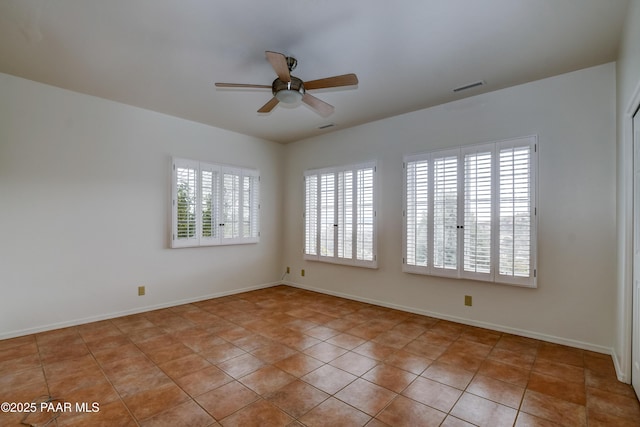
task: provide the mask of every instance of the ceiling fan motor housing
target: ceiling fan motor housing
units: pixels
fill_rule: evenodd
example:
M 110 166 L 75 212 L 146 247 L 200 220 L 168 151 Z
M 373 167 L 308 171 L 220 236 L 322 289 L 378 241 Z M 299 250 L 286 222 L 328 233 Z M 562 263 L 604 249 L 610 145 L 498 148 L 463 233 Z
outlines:
M 291 71 L 296 68 L 297 62 L 295 58 L 286 56 L 281 53 L 270 51 L 265 51 L 266 57 L 278 77 L 271 83 L 273 98 L 256 111 L 260 113 L 270 113 L 278 104 L 285 104 L 291 107 L 296 107 L 302 102 L 309 106 L 322 116 L 326 117 L 332 114 L 334 110 L 333 106 L 311 95 L 306 93 L 305 83 L 300 79 L 291 75 Z M 358 84 L 358 78 L 352 73 L 309 81 L 306 84 L 308 88 L 313 90 L 354 85 Z M 251 88 L 269 88 L 265 85 L 229 83 L 216 83 L 216 87 Z
M 287 103 L 295 103 L 301 99 L 305 92 L 304 84 L 302 80 L 294 76 L 290 76 L 291 82 L 285 82 L 276 77 L 272 84 L 272 90 L 273 94 L 280 102 Z

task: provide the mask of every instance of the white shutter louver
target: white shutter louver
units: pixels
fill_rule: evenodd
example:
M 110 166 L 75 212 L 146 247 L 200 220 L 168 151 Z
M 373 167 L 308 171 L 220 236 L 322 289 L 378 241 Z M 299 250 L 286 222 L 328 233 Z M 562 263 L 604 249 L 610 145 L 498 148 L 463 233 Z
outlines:
M 354 216 L 353 189 L 354 185 L 353 172 L 349 170 L 338 173 L 338 225 L 338 257 L 343 258 L 352 258 L 353 252 L 353 220 Z
M 239 237 L 240 221 L 239 215 L 240 205 L 240 177 L 236 174 L 228 172 L 223 172 L 223 199 L 222 222 L 223 226 L 222 238 L 231 239 Z
M 241 212 L 242 224 L 239 235 L 241 237 L 247 237 L 251 236 L 251 210 L 252 192 L 251 177 L 247 176 L 242 176 L 242 190 L 241 197 L 242 201 L 241 206 Z
M 219 170 L 215 167 L 209 166 L 207 167 L 201 167 L 201 189 L 200 193 L 201 197 L 201 221 L 202 225 L 201 234 L 201 238 L 213 240 L 219 238 L 218 215 L 218 206 Z
M 249 214 L 249 221 L 250 232 L 244 237 L 249 237 L 255 239 L 259 239 L 260 197 L 260 188 L 259 183 L 260 179 L 258 175 L 249 175 L 250 189 L 250 198 L 248 206 Z
M 317 175 L 309 175 L 305 177 L 305 225 L 305 255 L 312 256 L 318 255 L 317 249 L 318 243 L 318 179 Z
M 534 228 L 533 183 L 532 152 L 534 147 L 528 140 L 504 144 L 499 149 L 498 167 L 499 171 L 498 183 L 499 189 L 499 232 L 498 239 L 499 251 L 498 274 L 502 279 L 511 278 L 510 280 L 521 281 L 526 284 L 531 282 L 533 277 L 532 266 L 533 257 L 532 248 L 532 233 Z
M 357 183 L 356 187 L 357 195 L 357 229 L 355 235 L 357 251 L 356 258 L 359 260 L 370 261 L 374 260 L 374 218 L 375 214 L 374 207 L 374 194 L 373 190 L 374 176 L 374 168 L 357 169 Z
M 177 247 L 190 245 L 198 241 L 197 217 L 198 215 L 198 171 L 197 165 L 187 161 L 182 162 L 178 161 L 173 163 L 173 213 L 173 223 L 172 246 Z
M 334 257 L 335 229 L 336 224 L 335 219 L 335 174 L 326 174 L 320 175 L 320 250 L 319 252 L 320 256 L 330 257 Z
M 241 211 L 240 215 L 242 219 L 242 224 L 239 235 L 240 238 L 258 238 L 258 221 L 259 215 L 258 176 L 255 176 L 246 172 L 241 172 L 242 191 L 241 194 Z
M 406 252 L 405 261 L 408 266 L 429 266 L 428 255 L 429 223 L 428 221 L 429 207 L 429 163 L 428 158 L 424 160 L 406 161 L 406 193 L 405 210 L 406 232 Z
M 458 154 L 434 154 L 432 162 L 433 172 L 432 182 L 433 194 L 433 268 L 447 270 L 457 270 L 458 232 Z
M 464 272 L 485 274 L 489 276 L 492 272 L 491 266 L 492 254 L 492 222 L 493 212 L 492 193 L 493 189 L 492 172 L 493 155 L 491 147 L 483 147 L 464 151 L 464 211 L 463 264 Z M 474 277 L 473 273 L 467 277 Z

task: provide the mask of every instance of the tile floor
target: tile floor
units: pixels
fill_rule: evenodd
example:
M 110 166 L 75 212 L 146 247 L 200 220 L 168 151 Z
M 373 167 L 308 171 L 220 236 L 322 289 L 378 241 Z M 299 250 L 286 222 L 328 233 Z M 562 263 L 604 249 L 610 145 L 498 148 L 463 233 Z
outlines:
M 609 356 L 430 318 L 284 286 L 277 287 L 48 332 L 0 341 L 0 402 L 30 403 L 42 395 L 58 399 L 29 415 L 25 422 L 40 426 L 57 416 L 49 425 L 68 426 L 291 426 L 542 426 L 640 426 L 640 406 L 630 386 L 618 382 Z M 1 426 L 20 425 L 23 413 L 0 413 Z M 99 412 L 86 411 L 97 401 Z M 76 410 L 76 404 L 88 403 L 87 407 Z

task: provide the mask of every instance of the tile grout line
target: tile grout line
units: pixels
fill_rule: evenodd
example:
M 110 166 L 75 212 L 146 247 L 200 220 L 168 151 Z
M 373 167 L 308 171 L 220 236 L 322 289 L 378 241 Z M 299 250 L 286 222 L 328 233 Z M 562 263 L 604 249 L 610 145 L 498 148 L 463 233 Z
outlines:
M 103 368 L 102 364 L 97 360 L 93 351 L 89 347 L 83 336 L 78 331 L 78 334 L 87 348 L 91 356 L 98 366 L 103 375 L 108 382 L 111 386 L 117 395 L 119 400 L 133 419 L 137 426 L 140 426 L 139 420 L 135 417 L 126 403 L 120 393 L 106 373 Z M 123 334 L 130 343 L 137 346 L 129 337 L 129 336 L 122 331 L 119 327 L 111 322 L 111 320 L 108 320 L 110 325 L 115 328 Z
M 312 372 L 323 367 L 328 365 L 338 370 L 354 376 L 356 378 L 343 386 L 339 389 L 332 393 L 327 393 L 327 397 L 314 405 L 314 406 L 306 410 L 304 414 L 297 417 L 289 413 L 277 405 L 272 403 L 266 398 L 267 393 L 261 394 L 256 392 L 250 387 L 248 388 L 256 394 L 256 399 L 248 404 L 241 407 L 225 417 L 231 416 L 235 414 L 249 406 L 254 404 L 259 401 L 265 401 L 282 413 L 287 414 L 287 416 L 298 422 L 302 418 L 332 397 L 338 401 L 353 409 L 365 414 L 372 420 L 373 420 L 388 409 L 400 396 L 418 404 L 443 412 L 434 407 L 413 399 L 402 394 L 420 378 L 426 379 L 448 387 L 451 387 L 460 391 L 460 394 L 445 414 L 445 417 L 442 422 L 448 417 L 454 417 L 452 414 L 453 409 L 457 406 L 465 393 L 467 393 L 492 403 L 514 409 L 517 412 L 513 423 L 517 422 L 519 416 L 523 413 L 523 409 L 527 393 L 529 390 L 536 391 L 529 389 L 529 385 L 532 384 L 532 380 L 534 372 L 545 377 L 549 376 L 554 377 L 552 373 L 556 369 L 560 368 L 565 361 L 571 361 L 570 366 L 574 366 L 574 363 L 580 361 L 581 363 L 583 387 L 582 388 L 585 396 L 584 405 L 576 405 L 584 408 L 587 423 L 589 423 L 589 414 L 587 410 L 589 403 L 589 388 L 587 382 L 588 369 L 586 367 L 588 353 L 585 350 L 575 354 L 558 352 L 554 347 L 553 343 L 548 345 L 552 346 L 548 348 L 544 347 L 545 351 L 550 348 L 551 352 L 547 352 L 543 355 L 540 351 L 546 344 L 537 340 L 532 340 L 535 344 L 535 352 L 531 361 L 530 367 L 526 371 L 526 375 L 520 376 L 518 378 L 524 379 L 523 386 L 518 385 L 519 388 L 523 388 L 523 390 L 518 403 L 516 407 L 501 403 L 493 399 L 499 399 L 497 395 L 489 394 L 493 398 L 484 397 L 469 391 L 472 384 L 481 377 L 486 376 L 480 373 L 480 369 L 484 363 L 490 361 L 490 360 L 500 364 L 500 365 L 495 365 L 495 369 L 499 369 L 501 365 L 505 365 L 508 367 L 519 367 L 514 362 L 518 360 L 508 354 L 511 353 L 516 352 L 516 346 L 507 348 L 507 347 L 501 345 L 500 343 L 503 338 L 511 336 L 511 334 L 500 333 L 498 340 L 493 343 L 487 354 L 477 359 L 480 360 L 480 364 L 478 368 L 474 369 L 470 378 L 466 383 L 463 388 L 458 388 L 447 383 L 445 377 L 440 378 L 440 380 L 435 380 L 425 376 L 425 373 L 433 366 L 437 363 L 450 366 L 456 367 L 467 370 L 464 366 L 473 366 L 466 363 L 466 359 L 459 359 L 465 363 L 461 366 L 452 363 L 457 360 L 455 352 L 459 352 L 461 354 L 467 353 L 463 345 L 466 343 L 476 343 L 485 345 L 486 341 L 482 341 L 477 335 L 475 339 L 470 339 L 471 335 L 475 333 L 472 329 L 469 330 L 461 329 L 462 332 L 456 336 L 454 340 L 447 343 L 435 359 L 426 358 L 428 351 L 427 347 L 424 347 L 424 353 L 419 353 L 420 348 L 416 347 L 409 350 L 403 350 L 407 346 L 417 341 L 419 337 L 426 333 L 425 332 L 433 330 L 439 323 L 445 327 L 451 322 L 438 320 L 428 325 L 422 324 L 423 327 L 420 333 L 407 342 L 401 347 L 384 344 L 394 342 L 398 344 L 404 340 L 394 341 L 391 336 L 386 336 L 377 341 L 373 341 L 382 334 L 393 331 L 392 330 L 397 326 L 411 319 L 411 317 L 406 315 L 400 319 L 394 316 L 389 316 L 389 323 L 378 333 L 369 340 L 358 335 L 354 335 L 348 332 L 351 329 L 361 326 L 363 326 L 369 322 L 365 321 L 361 321 L 362 317 L 358 318 L 359 320 L 356 325 L 352 325 L 344 329 L 335 329 L 324 326 L 329 322 L 317 323 L 313 321 L 308 321 L 315 324 L 315 326 L 311 326 L 305 329 L 290 329 L 306 338 L 314 339 L 315 340 L 320 340 L 314 344 L 305 347 L 297 341 L 298 345 L 290 348 L 290 344 L 286 344 L 280 340 L 285 338 L 285 335 L 276 337 L 273 333 L 272 324 L 275 329 L 277 325 L 286 329 L 286 324 L 281 323 L 285 321 L 287 316 L 283 316 L 289 312 L 280 307 L 288 307 L 282 303 L 279 305 L 275 303 L 270 303 L 270 299 L 277 299 L 279 295 L 286 296 L 292 295 L 283 293 L 269 297 L 263 294 L 260 295 L 248 293 L 247 292 L 247 298 L 239 297 L 230 299 L 226 298 L 222 301 L 214 305 L 207 305 L 203 304 L 200 306 L 195 303 L 191 305 L 204 313 L 209 313 L 223 321 L 228 326 L 221 326 L 221 332 L 226 338 L 219 336 L 213 332 L 210 333 L 223 341 L 223 342 L 238 348 L 243 351 L 243 355 L 246 354 L 256 357 L 258 350 L 270 344 L 269 343 L 277 344 L 292 350 L 295 351 L 294 355 L 304 355 L 323 364 L 311 371 Z M 340 399 L 336 396 L 359 379 L 361 379 L 367 382 L 383 389 L 389 392 L 393 393 L 393 397 L 380 409 L 372 416 L 363 410 L 354 405 Z M 386 365 L 387 365 L 408 373 L 414 376 L 401 390 L 396 391 L 386 387 L 392 383 L 383 386 L 364 377 L 373 370 Z M 186 391 L 183 387 L 179 385 L 173 377 L 169 376 L 167 372 L 151 359 L 149 355 L 143 351 L 139 345 L 140 339 L 134 341 L 132 337 L 140 337 L 144 334 L 138 334 L 134 336 L 135 332 L 144 330 L 144 327 L 135 328 L 131 329 L 127 327 L 128 332 L 120 328 L 126 326 L 124 323 L 119 326 L 109 320 L 109 325 L 116 329 L 126 340 L 127 345 L 131 344 L 144 355 L 146 360 L 153 364 L 156 367 L 171 380 L 171 383 L 178 387 L 185 395 L 189 397 L 189 400 L 196 403 L 200 409 L 211 416 L 213 420 L 218 421 L 212 414 L 209 414 L 203 406 L 199 404 L 195 397 L 188 393 Z M 242 303 L 250 304 L 258 309 L 255 313 L 253 311 L 251 315 L 260 316 L 255 319 L 258 319 L 264 313 L 268 313 L 270 309 L 274 315 L 274 318 L 267 317 L 265 323 L 267 327 L 264 329 L 254 329 L 259 324 L 250 325 L 246 322 L 250 320 L 251 316 L 242 317 L 240 314 L 232 316 L 233 320 L 227 320 L 227 316 L 231 316 L 235 309 L 230 305 L 227 307 L 220 305 L 234 301 L 242 301 L 237 305 L 233 304 L 236 307 L 242 306 Z M 80 337 L 82 343 L 91 355 L 92 360 L 98 365 L 99 371 L 106 380 L 109 385 L 117 395 L 119 400 L 124 404 L 128 415 L 135 424 L 140 425 L 140 421 L 135 417 L 129 408 L 124 402 L 123 398 L 119 391 L 115 387 L 110 378 L 106 374 L 103 366 L 99 363 L 93 350 L 89 349 L 88 341 L 86 341 L 89 337 L 85 338 L 81 332 L 81 327 L 75 326 L 70 328 L 72 333 Z M 406 364 L 402 367 L 390 365 L 386 362 L 391 358 L 391 356 L 399 353 L 400 351 L 404 351 L 409 355 L 425 359 L 429 361 L 428 365 L 421 369 L 419 373 L 412 372 L 405 369 Z M 343 362 L 339 363 L 344 367 L 335 366 L 331 364 L 341 357 L 348 354 L 352 354 L 364 357 L 375 361 L 375 364 L 363 372 L 356 368 L 353 368 L 359 373 L 355 374 L 347 369 L 351 368 Z M 311 347 L 322 343 L 327 344 L 338 348 L 345 351 L 340 355 L 333 358 L 330 361 L 326 362 L 304 352 Z M 38 354 L 38 363 L 45 381 L 46 386 L 49 393 L 51 392 L 51 383 L 50 385 L 51 378 L 49 378 L 45 369 L 44 357 L 54 356 L 51 360 L 56 360 L 54 353 L 47 355 L 42 351 L 46 350 L 43 346 L 47 342 L 38 339 L 38 334 L 34 334 L 35 347 Z M 231 330 L 234 328 L 239 328 L 245 330 L 249 335 L 254 335 L 258 338 L 262 338 L 267 340 L 257 347 L 249 349 L 246 349 L 235 344 L 243 337 L 236 338 L 238 332 Z M 185 317 L 186 313 L 193 311 L 184 310 L 173 310 L 170 309 L 172 314 L 182 319 L 193 327 L 200 327 L 204 330 L 209 330 L 204 325 L 209 323 L 204 322 L 205 318 L 199 322 L 194 320 L 198 318 L 194 310 L 194 316 L 189 317 Z M 365 341 L 352 348 L 345 348 L 340 345 L 334 344 L 329 341 L 341 334 L 349 335 Z M 368 354 L 362 354 L 371 351 L 377 351 L 373 345 L 361 354 L 355 350 L 365 344 L 369 344 L 385 346 L 394 349 L 391 353 L 385 357 L 378 354 L 373 358 Z M 174 337 L 176 332 L 172 328 L 171 332 L 163 327 L 158 327 L 155 322 L 146 316 L 147 313 L 140 313 L 132 316 L 132 320 L 139 315 L 148 321 L 160 331 L 170 337 Z M 355 314 L 361 311 L 364 313 L 364 310 L 372 310 L 376 308 L 368 304 L 359 306 L 361 308 L 354 308 L 351 311 L 347 310 L 347 312 L 340 315 L 341 316 L 334 319 L 337 320 L 343 319 L 351 314 Z M 609 392 L 607 384 L 602 384 L 597 387 L 597 390 L 601 390 L 605 391 L 609 394 L 619 396 L 627 396 L 621 392 L 625 391 L 621 389 L 615 389 Z M 312 329 L 315 329 L 319 327 L 333 329 L 336 333 L 330 336 L 323 336 L 323 338 L 316 338 L 323 335 L 323 331 L 319 330 L 313 335 Z M 514 385 L 516 384 L 509 381 L 505 381 L 501 378 L 508 378 L 502 375 L 501 373 L 499 378 L 492 375 L 486 377 L 489 379 L 498 383 L 502 383 L 509 385 Z M 294 379 L 289 384 L 295 381 L 300 381 L 315 390 L 318 390 L 324 393 L 326 393 L 301 378 L 309 373 L 300 376 L 293 375 Z M 255 370 L 248 372 L 237 378 L 233 375 L 229 375 L 232 379 L 234 381 L 246 387 L 242 381 L 243 378 L 252 374 Z M 268 362 L 264 360 L 260 362 L 265 364 L 262 366 L 271 366 L 283 370 L 275 364 L 291 356 L 285 356 L 284 358 Z M 292 315 L 288 316 L 294 317 L 298 320 L 303 320 L 315 316 L 316 319 L 322 319 L 315 314 L 320 315 L 320 312 L 310 308 L 309 311 L 315 313 L 306 317 L 299 317 Z M 573 400 L 566 400 L 561 397 L 556 397 L 556 393 L 547 394 L 547 392 L 541 392 L 544 396 L 575 404 Z M 202 357 L 204 357 L 201 351 L 184 343 L 181 343 L 188 348 L 192 354 L 196 354 Z M 506 352 L 499 355 L 496 352 L 496 357 L 490 359 L 491 354 L 497 349 L 498 349 L 499 344 Z M 322 305 L 331 301 L 324 299 L 318 299 L 318 305 L 313 304 L 313 307 L 322 307 Z M 563 382 L 574 383 L 574 373 L 572 368 L 571 376 L 569 376 L 570 380 L 562 380 Z M 597 367 L 597 372 L 604 372 L 604 364 L 601 369 L 600 364 L 595 364 L 591 366 Z M 167 406 L 168 409 L 164 409 L 156 414 L 152 415 L 147 418 L 152 418 L 169 410 L 169 406 Z M 446 336 L 445 331 L 446 333 L 447 328 L 441 328 L 437 333 Z M 218 363 L 211 362 L 207 358 L 203 358 L 213 366 L 219 369 Z M 450 348 L 456 343 L 463 344 L 456 347 L 454 353 L 454 350 Z M 545 364 L 535 367 L 538 362 L 544 360 Z M 450 355 L 444 360 L 443 356 L 448 350 Z M 551 421 L 552 419 L 542 415 L 541 419 Z M 475 349 L 469 349 L 470 356 L 473 356 Z M 571 389 L 577 392 L 580 390 L 573 385 Z M 227 360 L 232 360 L 242 355 L 237 355 Z M 505 341 L 504 344 L 515 344 L 515 342 L 509 342 Z M 389 310 L 388 314 L 394 314 L 394 310 Z M 580 358 L 577 360 L 573 357 L 579 354 Z M 540 415 L 527 414 L 538 418 Z M 279 324 L 276 318 L 283 319 Z M 369 316 L 374 311 L 367 311 Z M 360 329 L 361 332 L 365 333 L 366 329 Z M 215 308 L 221 308 L 221 311 L 216 311 Z M 562 358 L 565 354 L 569 359 Z M 502 399 L 507 402 L 514 400 L 512 399 L 506 400 Z M 70 354 L 73 352 L 66 352 L 63 354 Z M 181 356 L 174 359 L 170 360 L 176 360 L 183 356 Z M 611 362 L 607 358 L 602 359 Z M 577 397 L 580 395 L 575 395 L 572 399 Z M 598 399 L 601 400 L 600 395 L 598 395 Z M 558 346 L 559 349 L 565 346 Z M 509 377 L 515 380 L 516 377 Z M 332 311 L 332 313 L 337 313 L 337 311 Z M 266 357 L 266 352 L 262 355 Z M 221 371 L 228 375 L 226 371 Z M 500 374 L 497 370 L 495 374 Z M 369 406 L 363 406 L 363 408 L 367 408 Z M 178 339 L 179 343 L 183 340 Z M 312 301 L 312 299 L 308 299 L 307 301 Z M 193 317 L 194 321 L 189 319 Z M 293 344 L 294 341 L 288 341 Z M 350 345 L 345 345 L 346 347 L 350 347 Z M 74 357 L 68 358 L 73 360 Z M 59 338 L 63 338 L 62 334 Z M 175 405 L 171 408 L 179 406 Z M 515 371 L 510 371 L 515 374 Z M 343 304 L 338 306 L 345 306 Z M 366 334 L 371 336 L 373 334 Z M 222 386 L 220 386 L 215 388 L 216 389 Z M 185 304 L 186 306 L 191 304 Z M 366 316 L 363 313 L 362 316 Z M 346 323 L 342 323 L 344 326 Z M 55 336 L 51 336 L 55 339 Z M 545 356 L 542 359 L 541 356 Z M 346 362 L 349 359 L 345 359 Z M 495 385 L 499 387 L 499 384 Z M 457 416 L 455 419 L 459 419 Z M 545 385 L 541 383 L 540 385 Z M 495 390 L 500 390 L 499 388 Z M 622 417 L 626 418 L 627 416 Z

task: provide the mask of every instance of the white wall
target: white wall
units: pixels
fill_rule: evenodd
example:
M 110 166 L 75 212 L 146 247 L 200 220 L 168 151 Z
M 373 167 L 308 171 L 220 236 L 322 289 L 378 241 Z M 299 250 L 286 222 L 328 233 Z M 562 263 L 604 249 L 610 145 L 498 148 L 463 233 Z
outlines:
M 272 283 L 280 278 L 282 225 L 279 213 L 282 208 L 282 170 L 284 146 L 188 121 L 0 74 L 0 290 L 0 339 L 31 332 L 204 297 Z M 261 171 L 261 239 L 259 244 L 205 248 L 169 249 L 171 156 L 257 168 Z M 138 285 L 146 285 L 147 296 L 137 297 Z
M 436 315 L 605 352 L 613 348 L 616 263 L 616 226 L 615 205 L 616 185 L 615 64 L 611 63 L 588 69 L 486 94 L 297 142 L 288 146 L 286 152 L 284 265 L 293 267 L 288 279 L 292 284 Z M 467 144 L 493 141 L 534 134 L 539 135 L 539 239 L 538 290 L 468 281 L 406 274 L 401 272 L 402 244 L 402 156 L 407 154 Z M 379 194 L 378 221 L 378 271 L 302 260 L 303 224 L 303 173 L 305 169 L 374 160 L 378 161 Z M 464 307 L 464 294 L 473 296 L 474 307 Z M 305 278 L 299 274 L 302 268 L 306 270 Z
M 631 130 L 631 117 L 640 101 L 640 0 L 630 0 L 617 63 L 617 231 L 618 238 L 617 253 L 617 297 L 615 310 L 616 326 L 614 359 L 620 380 L 630 383 L 631 365 L 632 262 L 632 239 L 633 231 L 632 224 L 633 186 L 632 168 L 633 144 Z
M 335 293 L 603 351 L 618 345 L 615 336 L 616 216 L 615 64 L 604 65 L 483 95 L 294 143 L 286 146 L 0 74 L 0 289 L 0 338 L 231 292 L 277 281 L 287 265 L 292 267 L 290 283 Z M 530 289 L 405 274 L 401 272 L 402 155 L 434 149 L 530 135 L 539 134 L 539 289 Z M 262 237 L 258 245 L 168 250 L 171 155 L 259 168 L 262 175 Z M 379 227 L 379 269 L 373 270 L 302 261 L 302 173 L 305 169 L 372 160 L 378 160 L 380 184 Z M 462 305 L 465 293 L 474 296 L 474 307 Z M 147 296 L 136 296 L 137 285 L 147 285 Z

